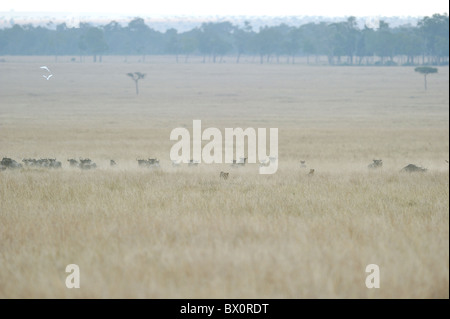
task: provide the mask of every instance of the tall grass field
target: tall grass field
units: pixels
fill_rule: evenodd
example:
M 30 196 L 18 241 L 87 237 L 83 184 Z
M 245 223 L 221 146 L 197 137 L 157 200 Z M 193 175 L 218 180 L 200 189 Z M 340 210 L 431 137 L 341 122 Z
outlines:
M 428 77 L 428 90 L 424 89 L 422 76 L 411 67 L 339 67 L 279 64 L 235 63 L 230 59 L 222 63 L 175 63 L 175 58 L 151 57 L 144 63 L 138 63 L 138 57 L 104 57 L 102 63 L 74 62 L 66 57 L 5 57 L 0 64 L 0 158 L 9 157 L 20 163 L 27 158 L 54 158 L 63 163 L 60 169 L 25 167 L 0 171 L 0 298 L 423 298 L 449 298 L 449 70 L 446 66 Z M 170 151 L 175 142 L 169 139 L 172 129 L 182 127 L 192 132 L 193 120 L 202 120 L 202 128 L 215 127 L 223 133 L 226 128 L 278 128 L 278 171 L 271 175 L 259 174 L 259 161 L 235 169 L 228 164 L 171 165 Z M 80 289 L 68 289 L 66 267 L 74 263 L 80 268 Z M 366 265 L 378 264 L 380 287 L 368 289 Z M 98 165 L 96 169 L 84 170 L 68 165 L 71 158 L 89 158 Z M 139 168 L 137 159 L 159 158 L 160 169 Z M 127 76 L 129 72 L 145 72 L 136 95 L 134 82 Z M 427 169 L 426 173 L 407 173 L 400 170 L 410 163 Z M 47 80 L 42 77 L 44 64 L 52 70 L 53 77 Z M 383 159 L 383 168 L 368 169 L 374 159 Z M 220 171 L 229 173 L 228 179 L 220 179 Z M 118 164 L 110 167 L 111 158 Z

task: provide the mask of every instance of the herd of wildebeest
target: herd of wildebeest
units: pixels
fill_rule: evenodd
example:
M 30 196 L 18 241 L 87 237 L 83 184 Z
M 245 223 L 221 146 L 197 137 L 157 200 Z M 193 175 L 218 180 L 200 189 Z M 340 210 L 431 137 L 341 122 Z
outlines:
M 13 159 L 4 157 L 0 163 L 0 171 L 8 169 L 17 169 L 25 167 L 46 168 L 62 168 L 62 163 L 54 158 L 34 159 L 29 158 L 21 160 L 24 164 L 19 163 Z M 81 158 L 78 160 L 72 158 L 67 160 L 70 166 L 70 167 L 83 169 L 84 170 L 88 170 L 97 168 L 97 164 L 88 158 Z M 138 165 L 141 167 L 155 168 L 159 167 L 159 160 L 155 158 L 149 158 L 148 160 L 144 160 L 138 159 Z M 116 162 L 114 160 L 110 160 L 110 166 L 115 166 Z
M 7 169 L 20 169 L 25 167 L 30 168 L 35 168 L 58 169 L 62 168 L 62 163 L 54 158 L 45 158 L 37 159 L 27 158 L 22 160 L 23 164 L 16 161 L 10 158 L 4 157 L 0 163 L 0 171 L 3 171 Z M 80 158 L 77 160 L 72 158 L 67 160 L 70 167 L 85 170 L 89 170 L 97 168 L 97 166 L 90 158 Z M 138 167 L 156 169 L 160 168 L 159 159 L 155 158 L 148 158 L 147 160 L 143 159 L 137 159 Z M 428 169 L 414 164 L 409 164 L 402 168 L 400 172 L 426 172 Z M 383 168 L 383 163 L 382 159 L 375 159 L 368 165 L 368 169 L 375 170 Z M 247 162 L 247 158 L 242 158 L 238 161 L 234 160 L 230 167 L 236 168 L 245 166 Z M 229 176 L 229 172 L 220 171 L 220 179 L 226 180 Z M 300 168 L 306 168 L 307 166 L 305 160 L 300 160 Z M 188 166 L 198 166 L 198 162 L 191 160 L 188 164 Z M 176 167 L 181 165 L 181 161 L 178 162 L 172 161 L 172 166 Z M 309 176 L 314 175 L 315 169 L 310 168 L 308 174 Z M 110 166 L 113 167 L 118 164 L 112 159 L 110 161 Z M 259 166 L 267 166 L 268 162 L 261 162 Z

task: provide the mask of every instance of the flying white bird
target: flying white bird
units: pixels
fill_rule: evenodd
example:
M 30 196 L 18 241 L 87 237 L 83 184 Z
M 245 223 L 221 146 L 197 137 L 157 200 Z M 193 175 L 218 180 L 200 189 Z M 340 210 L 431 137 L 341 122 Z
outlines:
M 43 75 L 43 77 L 47 80 L 48 80 L 54 75 L 51 74 L 47 76 Z
M 45 70 L 49 72 L 50 74 L 51 72 L 48 68 L 47 66 L 46 66 L 41 66 L 40 68 Z

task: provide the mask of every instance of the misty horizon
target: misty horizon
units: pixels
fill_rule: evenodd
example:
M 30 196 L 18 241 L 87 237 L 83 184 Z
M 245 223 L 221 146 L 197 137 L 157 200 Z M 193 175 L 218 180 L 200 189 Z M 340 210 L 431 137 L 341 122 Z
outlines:
M 95 26 L 104 25 L 114 21 L 124 26 L 136 18 L 141 18 L 156 31 L 164 32 L 169 29 L 173 28 L 181 32 L 187 31 L 199 26 L 205 22 L 223 22 L 228 21 L 236 25 L 244 25 L 244 21 L 249 21 L 254 28 L 284 24 L 297 27 L 307 23 L 334 22 L 341 22 L 353 15 L 339 16 L 305 15 L 217 15 L 167 14 L 151 14 L 103 13 L 87 12 L 83 13 L 63 12 L 36 12 L 16 11 L 0 12 L 0 29 L 12 27 L 14 24 L 23 25 L 31 24 L 36 27 L 39 26 L 51 29 L 56 29 L 56 25 L 65 23 L 70 27 L 77 27 L 80 22 L 85 23 L 89 23 Z M 374 18 L 383 20 L 393 27 L 404 25 L 416 26 L 418 21 L 425 16 L 382 16 L 354 16 L 358 25 L 363 27 L 367 19 Z
M 380 0 L 375 3 L 369 4 L 354 0 L 344 0 L 337 2 L 326 0 L 302 3 L 285 0 L 279 0 L 275 2 L 257 3 L 253 1 L 229 0 L 225 2 L 201 0 L 182 1 L 176 0 L 168 0 L 160 2 L 143 3 L 139 1 L 131 0 L 124 2 L 112 2 L 105 7 L 104 3 L 90 0 L 79 0 L 73 3 L 42 0 L 38 2 L 27 0 L 18 0 L 11 3 L 0 4 L 0 12 L 42 12 L 69 12 L 79 14 L 123 15 L 156 16 L 256 16 L 261 17 L 268 16 L 272 17 L 287 16 L 319 16 L 324 17 L 347 16 L 363 17 L 372 16 L 397 17 L 406 16 L 415 17 L 430 15 L 434 13 L 444 13 L 449 11 L 448 1 L 439 0 L 430 0 L 426 2 L 416 2 L 405 5 L 400 2 L 385 0 Z

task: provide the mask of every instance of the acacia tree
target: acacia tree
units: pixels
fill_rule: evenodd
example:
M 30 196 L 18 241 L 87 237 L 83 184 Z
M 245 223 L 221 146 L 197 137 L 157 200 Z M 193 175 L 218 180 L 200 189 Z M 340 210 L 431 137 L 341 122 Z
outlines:
M 135 72 L 133 73 L 127 73 L 128 76 L 132 78 L 135 83 L 136 89 L 136 95 L 138 95 L 139 94 L 138 83 L 139 80 L 144 78 L 146 74 L 144 74 L 139 72 Z
M 424 66 L 422 67 L 417 67 L 415 68 L 415 72 L 418 72 L 424 75 L 424 85 L 426 91 L 427 89 L 427 76 L 428 74 L 437 73 L 438 71 L 438 69 L 436 68 Z

